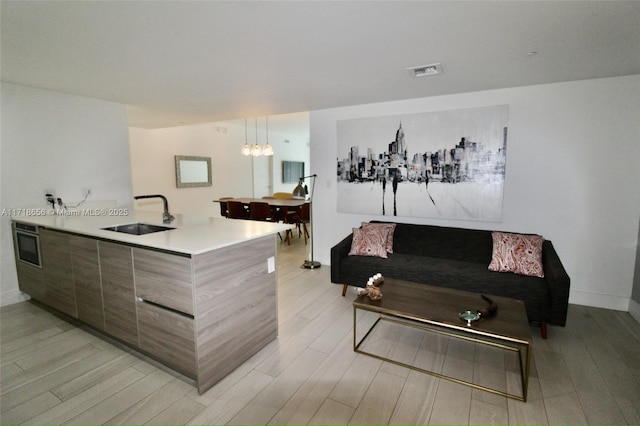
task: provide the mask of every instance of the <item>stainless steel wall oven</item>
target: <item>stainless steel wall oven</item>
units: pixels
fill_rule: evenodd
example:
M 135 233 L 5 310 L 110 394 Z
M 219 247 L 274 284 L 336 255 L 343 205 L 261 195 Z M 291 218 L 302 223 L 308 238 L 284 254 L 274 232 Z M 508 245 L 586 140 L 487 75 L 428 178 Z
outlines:
M 39 229 L 37 225 L 32 225 L 14 222 L 13 227 L 16 251 L 16 258 L 20 261 L 42 269 L 39 234 Z

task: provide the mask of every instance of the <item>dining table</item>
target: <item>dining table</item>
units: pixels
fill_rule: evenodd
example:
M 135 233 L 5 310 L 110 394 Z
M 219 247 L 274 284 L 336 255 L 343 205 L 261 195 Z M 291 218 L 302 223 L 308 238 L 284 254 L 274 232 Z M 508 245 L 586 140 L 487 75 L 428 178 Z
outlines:
M 234 201 L 242 203 L 248 208 L 251 202 L 267 202 L 272 210 L 281 210 L 283 215 L 281 215 L 283 223 L 288 223 L 289 212 L 293 213 L 303 205 L 310 201 L 303 199 L 296 199 L 292 198 L 290 199 L 270 198 L 234 197 L 235 198 L 215 199 L 212 202 L 225 202 Z M 285 240 L 290 244 L 291 231 L 287 231 Z
M 268 203 L 270 207 L 277 208 L 296 208 L 301 206 L 308 201 L 304 199 L 288 199 L 266 198 L 237 197 L 239 198 L 221 199 L 223 200 L 217 199 L 212 202 L 218 202 L 222 201 L 224 202 L 235 201 L 240 202 L 248 206 L 252 202 L 264 202 Z

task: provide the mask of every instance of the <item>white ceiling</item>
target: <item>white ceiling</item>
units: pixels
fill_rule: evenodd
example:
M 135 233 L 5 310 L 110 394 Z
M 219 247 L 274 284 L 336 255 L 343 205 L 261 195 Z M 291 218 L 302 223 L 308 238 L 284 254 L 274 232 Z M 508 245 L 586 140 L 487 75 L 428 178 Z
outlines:
M 128 104 L 130 126 L 153 128 L 261 116 L 464 92 L 640 73 L 640 1 L 285 1 L 15 1 L 1 0 L 1 51 L 2 81 Z M 444 74 L 418 79 L 409 76 L 406 67 L 441 62 Z

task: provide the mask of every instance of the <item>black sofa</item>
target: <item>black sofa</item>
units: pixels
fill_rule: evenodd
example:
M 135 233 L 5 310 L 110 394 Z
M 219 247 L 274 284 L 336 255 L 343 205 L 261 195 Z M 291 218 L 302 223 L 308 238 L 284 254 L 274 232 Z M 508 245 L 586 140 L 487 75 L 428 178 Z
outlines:
M 545 278 L 520 275 L 508 272 L 495 272 L 487 270 L 492 258 L 493 243 L 491 231 L 397 223 L 393 237 L 393 253 L 389 253 L 387 258 L 364 256 L 349 256 L 353 234 L 346 237 L 331 249 L 331 282 L 343 285 L 343 297 L 348 286 L 365 287 L 368 278 L 376 272 L 393 278 L 491 295 L 501 296 L 524 300 L 530 325 L 541 326 L 542 336 L 546 338 L 546 324 L 564 326 L 566 322 L 570 284 L 570 280 L 551 242 L 546 239 L 543 244 L 542 257 Z

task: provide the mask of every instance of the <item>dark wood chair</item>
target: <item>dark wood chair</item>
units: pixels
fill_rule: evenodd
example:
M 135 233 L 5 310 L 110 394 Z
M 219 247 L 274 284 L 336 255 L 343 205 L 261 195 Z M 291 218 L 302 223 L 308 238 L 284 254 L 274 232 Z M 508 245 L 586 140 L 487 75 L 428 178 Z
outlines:
M 229 200 L 234 198 L 232 197 L 221 197 L 219 202 L 220 206 L 220 213 L 222 217 L 228 218 L 229 216 L 227 201 L 222 201 L 225 200 Z
M 243 203 L 236 201 L 229 200 L 227 203 L 228 217 L 232 219 L 249 219 L 248 211 Z
M 307 226 L 310 222 L 310 203 L 307 202 L 302 205 L 292 217 L 291 219 L 291 223 L 295 223 L 298 231 L 299 236 L 304 235 L 306 245 L 309 237 L 309 232 Z
M 281 219 L 278 218 L 277 211 L 272 210 L 272 209 L 268 202 L 251 202 L 249 205 L 249 219 L 253 220 L 264 221 L 277 222 Z M 288 230 L 286 237 L 290 244 L 289 237 L 290 230 Z M 283 240 L 282 235 L 278 231 L 278 236 L 282 242 Z
M 249 219 L 253 220 L 266 221 L 277 221 L 271 208 L 267 202 L 250 202 L 249 207 Z

